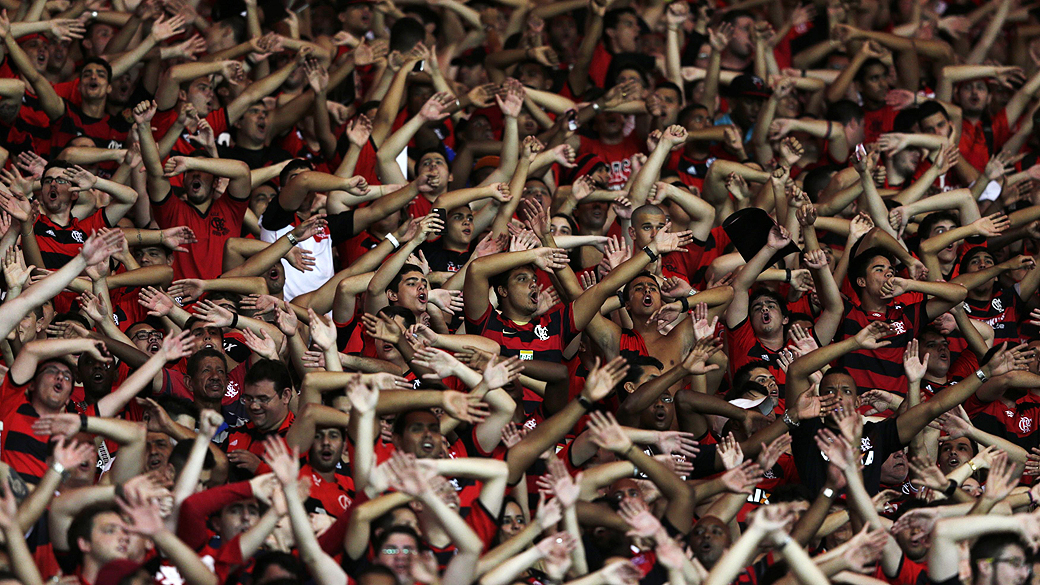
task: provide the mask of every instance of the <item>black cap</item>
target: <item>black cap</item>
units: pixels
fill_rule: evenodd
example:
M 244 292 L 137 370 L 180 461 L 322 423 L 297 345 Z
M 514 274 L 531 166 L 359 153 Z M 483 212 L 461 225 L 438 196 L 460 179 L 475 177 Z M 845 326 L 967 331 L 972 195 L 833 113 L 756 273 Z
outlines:
M 735 98 L 752 97 L 768 98 L 772 95 L 772 91 L 761 77 L 750 74 L 742 74 L 733 79 L 729 87 L 728 95 Z

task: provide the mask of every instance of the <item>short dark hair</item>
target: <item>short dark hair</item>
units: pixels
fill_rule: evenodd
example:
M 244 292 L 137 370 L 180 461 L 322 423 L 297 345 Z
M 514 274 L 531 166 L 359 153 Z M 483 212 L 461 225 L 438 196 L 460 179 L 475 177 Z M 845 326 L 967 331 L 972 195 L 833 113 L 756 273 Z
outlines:
M 426 38 L 426 31 L 424 26 L 419 20 L 409 17 L 397 19 L 390 31 L 390 50 L 406 53 L 412 49 Z
M 844 125 L 846 125 L 855 120 L 862 122 L 866 116 L 864 110 L 859 104 L 847 99 L 843 99 L 829 105 L 827 109 L 825 118 L 830 121 L 838 122 Z
M 603 29 L 609 29 L 616 28 L 621 16 L 629 13 L 639 19 L 638 13 L 631 7 L 622 7 L 606 11 L 603 21 Z
M 438 146 L 433 146 L 420 150 L 417 154 L 415 160 L 416 169 L 418 169 L 421 163 L 422 159 L 431 154 L 438 154 L 443 157 L 446 162 L 450 162 L 451 160 L 443 146 L 437 145 Z
M 106 60 L 99 57 L 91 57 L 83 61 L 80 67 L 80 73 L 82 73 L 88 65 L 95 64 L 101 65 L 105 70 L 107 74 L 107 78 L 110 83 L 113 79 L 113 70 L 110 64 Z
M 197 373 L 201 363 L 204 359 L 211 358 L 218 358 L 224 361 L 226 367 L 227 363 L 226 358 L 223 353 L 220 352 L 213 348 L 203 348 L 190 356 L 186 365 L 186 372 L 191 378 Z
M 862 289 L 857 283 L 858 278 L 865 277 L 871 261 L 875 258 L 880 256 L 886 258 L 894 265 L 895 263 L 892 256 L 887 250 L 875 246 L 862 251 L 851 260 L 848 271 L 848 279 L 851 285 L 858 295 Z
M 929 238 L 929 234 L 936 224 L 945 220 L 951 221 L 955 226 L 959 226 L 960 222 L 957 217 L 950 210 L 941 210 L 927 215 L 919 224 L 917 232 L 922 241 Z
M 723 23 L 735 23 L 736 20 L 743 17 L 750 18 L 755 21 L 755 18 L 749 11 L 745 10 L 734 10 L 726 13 L 723 17 L 721 21 Z
M 70 321 L 81 325 L 88 330 L 92 329 L 92 326 L 85 316 L 77 312 L 66 312 L 55 315 L 53 322 L 56 323 Z
M 416 408 L 399 413 L 396 417 L 392 429 L 392 434 L 399 436 L 403 435 L 404 431 L 405 423 L 407 416 L 413 413 L 422 412 L 428 413 L 436 418 L 437 416 L 433 410 L 428 408 Z
M 489 284 L 492 290 L 494 290 L 501 286 L 505 288 L 511 275 L 519 270 L 528 270 L 537 274 L 537 267 L 533 264 L 525 264 L 494 275 L 488 278 Z
M 987 535 L 985 538 L 978 539 L 971 548 L 969 553 L 972 575 L 976 574 L 976 565 L 980 560 L 999 558 L 1007 547 L 1012 546 L 1020 546 L 1028 555 L 1029 549 L 1016 534 L 1010 532 Z
M 656 358 L 639 354 L 633 351 L 622 350 L 621 353 L 625 359 L 629 368 L 625 376 L 618 384 L 615 390 L 620 391 L 627 382 L 636 383 L 643 375 L 647 367 L 654 367 L 660 370 L 664 371 L 664 366 L 662 362 Z M 617 394 L 621 397 L 625 394 Z
M 413 538 L 420 548 L 424 548 L 423 540 L 414 529 L 409 526 L 399 525 L 395 525 L 387 528 L 373 538 L 374 550 L 378 552 L 384 545 L 391 535 L 396 534 L 404 534 Z
M 175 475 L 179 476 L 187 462 L 193 446 L 194 441 L 179 441 L 174 447 L 168 458 L 168 463 L 172 465 L 175 471 Z M 215 458 L 210 450 L 207 448 L 203 465 L 203 469 L 213 469 L 216 464 Z
M 736 398 L 745 393 L 744 387 L 751 381 L 751 372 L 756 369 L 769 369 L 769 365 L 766 361 L 760 360 L 752 360 L 737 369 L 733 375 L 733 387 L 735 390 L 739 389 L 736 394 Z
M 63 159 L 54 158 L 49 161 L 45 167 L 43 174 L 46 175 L 47 171 L 53 168 L 66 169 L 73 168 L 74 165 Z
M 407 327 L 410 327 L 416 324 L 416 319 L 414 313 L 410 310 L 404 307 L 389 305 L 380 309 L 378 313 L 391 318 L 399 317 L 403 319 Z
M 263 358 L 256 361 L 247 371 L 243 381 L 244 385 L 251 385 L 259 383 L 263 381 L 269 381 L 273 382 L 276 395 L 281 396 L 284 392 L 292 390 L 293 386 L 291 376 L 284 362 Z
M 401 282 L 406 275 L 415 272 L 423 274 L 424 279 L 425 277 L 422 268 L 417 265 L 409 263 L 406 263 L 391 280 L 387 285 L 384 291 L 397 291 Z
M 774 504 L 792 502 L 810 502 L 815 498 L 809 488 L 802 484 L 782 484 L 773 489 L 768 498 L 769 504 Z
M 782 317 L 789 317 L 789 310 L 787 306 L 787 301 L 780 294 L 773 290 L 764 286 L 760 286 L 751 292 L 748 301 L 748 307 L 749 313 L 751 307 L 758 298 L 765 296 L 775 301 L 781 312 Z
M 669 81 L 665 81 L 657 84 L 656 89 L 669 89 L 676 92 L 682 100 L 684 94 L 682 90 L 678 85 L 673 82 Z
M 803 174 L 803 190 L 812 202 L 817 202 L 820 194 L 827 186 L 834 175 L 841 168 L 833 165 L 827 165 L 815 168 Z
M 835 366 L 830 368 L 823 374 L 823 378 L 825 378 L 834 375 L 842 375 L 847 376 L 851 378 L 855 381 L 855 379 L 852 375 L 845 367 Z
M 85 507 L 75 515 L 67 531 L 67 541 L 69 545 L 69 552 L 77 564 L 81 564 L 83 559 L 83 552 L 79 547 L 78 542 L 80 538 L 90 541 L 94 523 L 97 516 L 106 513 L 118 513 L 116 506 L 111 503 L 102 503 Z
M 887 74 L 888 70 L 888 65 L 879 59 L 872 57 L 865 60 L 855 76 L 855 81 L 862 82 L 866 78 L 867 72 L 870 67 L 877 66 L 882 66 Z
M 279 174 L 279 184 L 283 187 L 285 186 L 289 179 L 290 174 L 300 169 L 307 170 L 314 170 L 313 164 L 308 160 L 300 158 L 294 158 L 289 161 Z
M 694 111 L 701 109 L 707 111 L 709 110 L 704 104 L 693 102 L 682 108 L 677 115 L 677 122 L 685 126 L 687 121 Z
M 924 102 L 917 107 L 918 121 L 922 121 L 926 118 L 930 117 L 937 113 L 941 113 L 947 120 L 950 120 L 950 115 L 942 104 L 934 100 L 930 100 Z
M 628 282 L 622 289 L 622 298 L 624 302 L 628 302 L 630 298 L 630 289 L 632 285 L 638 278 L 645 277 L 652 279 L 656 285 L 658 282 L 655 276 L 648 271 L 644 270 L 639 273 Z
M 287 552 L 277 551 L 268 551 L 257 556 L 251 574 L 258 578 L 262 577 L 269 567 L 276 566 L 291 574 L 301 578 L 307 574 L 306 568 L 302 562 L 297 556 Z M 267 581 L 264 585 L 269 585 L 276 581 Z M 298 580 L 292 580 L 298 582 Z
M 378 575 L 393 579 L 396 583 L 396 576 L 390 568 L 380 564 L 372 563 L 354 574 L 354 583 L 360 583 L 363 577 L 370 575 Z M 253 574 L 256 574 L 255 569 Z

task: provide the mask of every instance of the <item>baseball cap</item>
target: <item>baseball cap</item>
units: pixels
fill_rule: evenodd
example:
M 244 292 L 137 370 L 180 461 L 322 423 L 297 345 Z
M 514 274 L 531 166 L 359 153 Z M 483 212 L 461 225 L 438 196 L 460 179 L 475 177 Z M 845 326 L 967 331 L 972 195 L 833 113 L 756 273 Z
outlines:
M 772 95 L 772 91 L 761 77 L 750 74 L 742 74 L 733 79 L 729 87 L 728 95 L 735 98 L 752 97 L 768 98 Z

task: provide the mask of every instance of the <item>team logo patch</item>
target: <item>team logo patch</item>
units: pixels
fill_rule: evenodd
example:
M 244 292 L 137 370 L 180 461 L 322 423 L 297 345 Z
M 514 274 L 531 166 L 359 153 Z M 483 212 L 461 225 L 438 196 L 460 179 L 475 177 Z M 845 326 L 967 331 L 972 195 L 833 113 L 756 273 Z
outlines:
M 1003 307 L 1000 298 L 995 298 L 991 301 L 991 305 L 994 310 L 999 312 L 1003 312 Z
M 72 230 L 71 235 L 72 239 L 79 243 L 84 243 L 84 233 L 79 230 Z
M 541 325 L 537 325 L 534 329 L 534 333 L 538 338 L 540 340 L 545 341 L 549 339 L 549 335 L 548 330 L 545 326 Z
M 1029 433 L 1032 429 L 1032 420 L 1024 417 L 1019 420 L 1018 426 L 1020 431 L 1024 433 Z

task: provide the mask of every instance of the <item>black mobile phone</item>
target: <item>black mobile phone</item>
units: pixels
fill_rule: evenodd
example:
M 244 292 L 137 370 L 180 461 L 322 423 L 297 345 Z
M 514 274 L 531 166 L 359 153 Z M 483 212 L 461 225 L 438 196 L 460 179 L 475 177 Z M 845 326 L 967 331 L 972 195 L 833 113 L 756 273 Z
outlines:
M 447 212 L 445 208 L 435 208 L 431 211 L 436 214 L 443 224 L 446 224 L 446 218 Z
M 424 61 L 420 61 L 413 67 L 413 72 L 420 72 L 424 71 L 424 65 L 425 61 L 423 60 Z
M 576 122 L 577 113 L 574 109 L 567 112 L 567 119 L 568 127 L 569 131 L 576 131 L 578 127 L 577 120 Z

